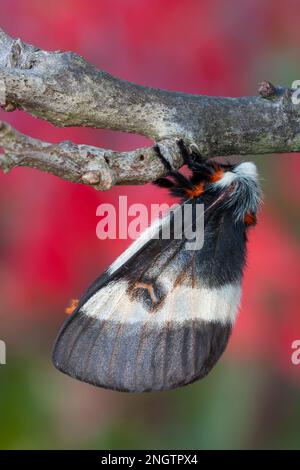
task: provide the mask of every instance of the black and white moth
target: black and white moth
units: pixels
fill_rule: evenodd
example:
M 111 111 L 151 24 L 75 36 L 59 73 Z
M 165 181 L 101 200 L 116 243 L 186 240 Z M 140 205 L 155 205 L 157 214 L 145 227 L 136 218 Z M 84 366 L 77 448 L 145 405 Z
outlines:
M 186 236 L 164 239 L 160 237 L 165 218 L 153 224 L 96 280 L 82 297 L 76 309 L 63 325 L 55 344 L 53 354 L 54 365 L 63 372 L 82 381 L 109 389 L 132 392 L 156 391 L 170 389 L 190 383 L 205 376 L 213 367 L 225 349 L 235 320 L 240 301 L 243 270 L 245 265 L 247 234 L 248 228 L 256 223 L 256 216 L 260 198 L 260 189 L 255 165 L 250 162 L 235 164 L 222 164 L 202 161 L 195 149 L 190 153 L 181 141 L 180 146 L 184 160 L 192 172 L 190 179 L 173 170 L 160 154 L 169 171 L 168 177 L 157 180 L 156 185 L 168 188 L 172 194 L 181 197 L 181 207 L 187 204 L 204 204 L 204 244 L 200 250 L 186 250 Z

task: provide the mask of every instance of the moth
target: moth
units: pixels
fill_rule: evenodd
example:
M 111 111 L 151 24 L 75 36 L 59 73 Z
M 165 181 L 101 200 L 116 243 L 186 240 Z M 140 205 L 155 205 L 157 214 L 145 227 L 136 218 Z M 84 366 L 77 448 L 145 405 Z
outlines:
M 212 161 L 204 161 L 195 148 L 189 150 L 181 140 L 179 145 L 184 160 L 191 172 L 190 178 L 172 169 L 157 147 L 157 151 L 168 171 L 168 175 L 155 181 L 158 186 L 166 188 L 174 195 L 180 197 L 180 208 L 190 205 L 192 209 L 199 204 L 204 204 L 204 237 L 201 249 L 187 249 L 188 241 L 180 224 L 181 237 L 175 236 L 174 227 L 170 232 L 170 238 L 160 237 L 167 222 L 174 221 L 174 215 L 165 216 L 152 224 L 91 286 L 81 298 L 75 310 L 62 327 L 55 344 L 53 354 L 54 365 L 61 371 L 84 382 L 113 390 L 136 392 L 168 390 L 191 383 L 207 375 L 225 350 L 234 324 L 241 297 L 241 285 L 246 258 L 247 233 L 250 227 L 255 225 L 261 194 L 256 167 L 253 163 L 223 164 Z M 192 210 L 188 224 L 195 226 L 196 211 Z

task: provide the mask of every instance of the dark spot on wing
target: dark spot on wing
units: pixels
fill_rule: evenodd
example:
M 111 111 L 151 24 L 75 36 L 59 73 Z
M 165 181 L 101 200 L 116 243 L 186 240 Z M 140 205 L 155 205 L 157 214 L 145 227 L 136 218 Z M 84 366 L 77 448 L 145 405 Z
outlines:
M 143 279 L 135 282 L 134 284 L 130 285 L 127 292 L 131 299 L 135 299 L 142 303 L 145 308 L 150 312 L 155 311 L 162 303 L 166 296 L 162 287 L 157 281 L 153 281 L 145 279 Z

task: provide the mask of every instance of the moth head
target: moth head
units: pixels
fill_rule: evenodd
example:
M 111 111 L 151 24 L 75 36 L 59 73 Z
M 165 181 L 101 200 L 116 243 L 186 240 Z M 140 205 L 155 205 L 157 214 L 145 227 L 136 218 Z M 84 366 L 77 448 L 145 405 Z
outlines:
M 257 183 L 258 183 L 258 175 L 256 165 L 252 162 L 243 162 L 238 164 L 233 167 L 233 171 L 237 176 L 239 178 L 244 178 L 249 179 Z
M 222 176 L 215 184 L 218 189 L 228 190 L 228 198 L 225 204 L 228 207 L 233 208 L 233 214 L 236 222 L 244 222 L 246 226 L 254 225 L 256 222 L 256 216 L 261 199 L 261 192 L 256 165 L 251 162 L 243 162 L 238 164 L 229 166 L 224 172 Z

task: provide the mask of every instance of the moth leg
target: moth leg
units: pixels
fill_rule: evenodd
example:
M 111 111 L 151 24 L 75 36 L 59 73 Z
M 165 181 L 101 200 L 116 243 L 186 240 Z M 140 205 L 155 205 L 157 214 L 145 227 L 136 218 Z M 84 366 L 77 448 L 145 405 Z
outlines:
M 168 160 L 164 157 L 159 146 L 160 145 L 156 145 L 155 144 L 154 149 L 157 155 L 160 159 L 162 163 L 168 172 L 174 171 L 171 165 Z
M 173 188 L 175 187 L 175 183 L 169 179 L 167 178 L 159 178 L 154 181 L 153 180 L 153 185 L 154 184 L 160 187 L 169 188 Z
M 194 161 L 195 153 L 193 156 L 189 150 L 183 139 L 180 139 L 178 142 L 178 146 L 180 150 L 181 154 L 185 164 L 191 169 L 195 162 Z
M 181 138 L 178 143 L 184 162 L 193 173 L 203 174 L 203 177 L 206 178 L 210 176 L 212 172 L 211 165 L 204 160 L 196 146 L 197 145 L 192 145 L 192 149 L 190 152 L 184 141 Z
M 168 170 L 168 175 L 166 176 L 170 176 L 173 177 L 177 184 L 172 183 L 169 179 L 164 178 L 160 178 L 154 182 L 156 184 L 160 186 L 171 188 L 175 186 L 178 186 L 182 188 L 189 188 L 189 189 L 193 188 L 193 184 L 191 183 L 190 179 L 187 178 L 178 171 L 173 169 L 170 164 L 168 160 L 164 157 L 158 145 L 157 144 L 154 148 L 157 154 L 167 170 Z
M 205 163 L 205 162 L 198 149 L 196 145 L 194 144 L 191 145 L 191 151 L 189 148 L 183 140 L 184 139 L 180 139 L 178 142 L 178 146 L 179 148 L 184 161 L 191 170 L 195 166 Z

